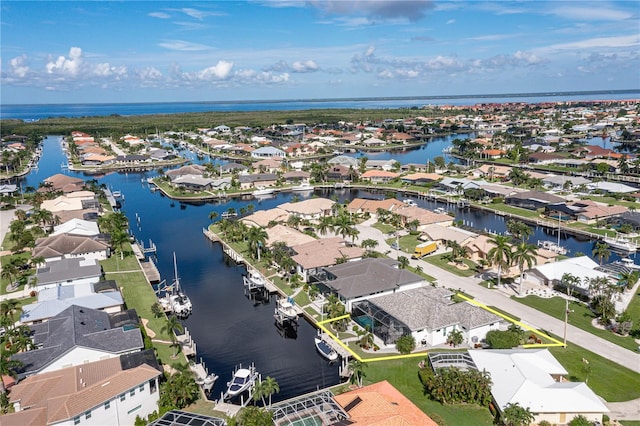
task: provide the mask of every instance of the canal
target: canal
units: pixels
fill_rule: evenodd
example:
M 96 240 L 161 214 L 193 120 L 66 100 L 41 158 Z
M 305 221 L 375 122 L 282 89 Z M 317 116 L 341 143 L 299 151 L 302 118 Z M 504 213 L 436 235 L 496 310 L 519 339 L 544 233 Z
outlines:
M 157 262 L 162 278 L 170 282 L 173 276 L 173 253 L 175 252 L 182 288 L 191 298 L 194 308 L 193 314 L 184 322 L 197 344 L 197 352 L 211 371 L 221 376 L 211 395 L 212 400 L 218 398 L 236 365 L 253 363 L 263 375 L 275 378 L 281 389 L 273 400 L 280 400 L 339 383 L 338 365 L 330 365 L 315 352 L 313 341 L 316 329 L 302 319 L 295 338 L 283 337 L 275 325 L 273 315 L 275 299 L 258 304 L 244 296 L 242 283 L 243 267 L 237 266 L 223 255 L 221 247 L 205 238 L 202 230 L 210 224 L 209 213 L 215 211 L 220 214 L 232 207 L 238 210 L 252 203 L 256 210 L 269 209 L 291 199 L 291 193 L 280 193 L 272 198 L 260 200 L 248 200 L 234 199 L 226 203 L 190 204 L 175 202 L 148 188 L 145 178 L 156 175 L 155 171 L 131 173 L 117 172 L 92 177 L 60 168 L 67 161 L 61 149 L 61 138 L 52 136 L 45 139 L 43 155 L 38 168 L 24 178 L 20 185 L 37 187 L 43 179 L 60 172 L 86 179 L 94 178 L 114 190 L 121 190 L 125 197 L 122 209 L 129 219 L 131 228 L 136 238 L 148 244 L 150 240 L 157 245 Z M 476 228 L 501 233 L 506 230 L 506 218 L 477 210 L 459 210 L 454 206 L 423 200 L 416 200 L 419 206 L 428 208 L 443 207 L 456 213 L 456 219 Z M 591 256 L 594 243 L 560 233 L 561 244 L 569 249 L 571 255 L 580 252 Z M 339 201 L 347 201 L 355 197 L 382 198 L 382 194 L 359 190 L 343 190 L 321 193 L 316 190 L 316 195 L 328 197 L 336 195 Z M 546 239 L 557 240 L 557 233 L 536 226 L 529 242 Z M 425 163 L 426 156 L 412 162 Z M 612 254 L 611 261 L 619 259 L 618 255 Z

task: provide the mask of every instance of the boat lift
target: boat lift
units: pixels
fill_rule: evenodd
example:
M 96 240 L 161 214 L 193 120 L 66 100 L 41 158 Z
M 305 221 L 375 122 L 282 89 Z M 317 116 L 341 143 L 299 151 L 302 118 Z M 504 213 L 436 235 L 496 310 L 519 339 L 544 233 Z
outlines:
M 240 397 L 240 403 L 241 407 L 246 407 L 248 403 L 252 401 L 255 389 L 256 383 L 262 382 L 262 377 L 260 373 L 256 369 L 253 363 L 248 367 L 251 373 L 251 379 L 250 377 L 251 385 L 247 388 L 248 396 L 246 400 L 244 399 L 243 392 L 239 395 Z M 222 392 L 219 402 L 231 401 L 233 398 L 226 392 Z M 232 376 L 232 380 L 238 370 L 242 368 L 242 364 L 239 364 L 234 370 Z

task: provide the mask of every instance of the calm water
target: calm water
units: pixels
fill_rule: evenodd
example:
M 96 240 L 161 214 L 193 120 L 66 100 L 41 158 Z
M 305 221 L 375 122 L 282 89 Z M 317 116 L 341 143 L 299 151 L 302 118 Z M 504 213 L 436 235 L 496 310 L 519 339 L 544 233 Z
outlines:
M 173 276 L 173 253 L 175 252 L 182 286 L 193 302 L 195 313 L 184 322 L 197 344 L 198 356 L 202 358 L 210 370 L 221 377 L 212 393 L 212 398 L 217 398 L 223 390 L 234 366 L 253 362 L 261 373 L 276 378 L 282 391 L 274 399 L 281 400 L 339 382 L 337 366 L 328 365 L 316 352 L 313 344 L 314 328 L 301 319 L 296 339 L 284 339 L 274 324 L 273 314 L 275 299 L 265 304 L 255 303 L 244 296 L 242 284 L 243 268 L 228 261 L 222 253 L 219 245 L 212 243 L 203 236 L 202 229 L 210 224 L 208 216 L 211 211 L 224 212 L 231 206 L 237 210 L 252 203 L 256 209 L 268 209 L 290 200 L 292 194 L 279 194 L 273 198 L 261 200 L 233 200 L 227 203 L 194 205 L 175 202 L 149 190 L 143 180 L 156 173 L 113 173 L 97 177 L 68 172 L 64 173 L 88 179 L 95 178 L 113 189 L 122 191 L 125 196 L 123 210 L 128 216 L 132 230 L 136 237 L 148 245 L 150 239 L 157 245 L 157 262 L 162 278 L 170 281 Z M 21 183 L 23 187 L 28 185 L 36 187 L 44 178 L 60 172 L 60 165 L 67 161 L 61 150 L 60 137 L 48 137 L 44 144 L 44 154 L 38 169 L 29 174 Z M 456 213 L 456 218 L 475 228 L 503 232 L 506 228 L 506 218 L 473 210 L 459 211 L 451 207 Z M 579 252 L 591 255 L 594 243 L 590 241 L 580 241 L 569 235 L 561 234 L 561 244 L 567 247 L 571 254 Z M 339 192 L 329 191 L 315 194 L 328 197 L 336 194 L 341 202 L 355 197 L 382 198 L 379 193 L 343 190 Z M 556 239 L 558 235 L 538 227 L 530 240 L 534 245 L 538 239 Z M 419 206 L 430 208 L 449 206 L 417 199 Z M 610 260 L 615 260 L 620 257 L 614 254 Z
M 640 90 L 630 90 L 629 91 L 573 92 L 469 95 L 435 96 L 418 96 L 414 98 L 376 98 L 354 99 L 300 100 L 266 101 L 207 102 L 126 103 L 94 104 L 36 104 L 30 105 L 0 104 L 0 118 L 5 119 L 12 118 L 26 120 L 35 120 L 53 117 L 104 116 L 114 114 L 125 115 L 161 114 L 218 111 L 246 111 L 293 110 L 347 108 L 369 109 L 386 108 L 418 108 L 428 105 L 473 105 L 479 103 L 492 103 L 521 102 L 532 103 L 562 101 L 599 100 L 605 99 L 616 100 L 637 99 Z

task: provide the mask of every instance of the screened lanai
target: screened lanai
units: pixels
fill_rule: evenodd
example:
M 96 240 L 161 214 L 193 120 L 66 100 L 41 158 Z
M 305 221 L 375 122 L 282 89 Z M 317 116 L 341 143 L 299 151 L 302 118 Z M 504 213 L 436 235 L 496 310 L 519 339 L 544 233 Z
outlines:
M 398 338 L 404 335 L 411 335 L 411 329 L 405 324 L 370 301 L 366 301 L 357 302 L 353 305 L 352 318 L 360 325 L 365 328 L 369 327 L 370 331 L 377 337 L 384 341 L 385 345 L 394 344 Z

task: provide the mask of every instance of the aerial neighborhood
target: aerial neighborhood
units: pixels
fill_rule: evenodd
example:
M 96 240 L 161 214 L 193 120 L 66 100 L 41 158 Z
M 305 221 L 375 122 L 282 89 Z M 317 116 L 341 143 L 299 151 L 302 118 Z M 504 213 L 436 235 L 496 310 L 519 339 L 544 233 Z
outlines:
M 389 118 L 303 123 L 296 120 L 267 125 L 201 123 L 189 129 L 157 128 L 148 133 L 127 127 L 108 134 L 83 128 L 80 118 L 54 142 L 49 134 L 2 132 L 0 190 L 2 221 L 1 425 L 263 424 L 448 425 L 458 424 L 551 425 L 636 424 L 640 419 L 640 266 L 634 257 L 640 249 L 640 101 L 574 101 L 528 104 L 519 102 L 465 106 L 436 106 L 389 112 Z M 287 384 L 256 366 L 237 369 L 227 386 L 202 360 L 195 343 L 206 340 L 186 318 L 198 318 L 198 303 L 180 278 L 174 249 L 172 278 L 161 281 L 153 242 L 145 246 L 136 233 L 143 227 L 137 212 L 127 211 L 127 198 L 145 198 L 150 214 L 184 213 L 197 235 L 222 251 L 226 262 L 246 272 L 236 286 L 257 305 L 271 303 L 268 323 L 292 335 L 303 320 L 315 328 L 317 356 L 335 369 L 339 382 L 283 401 L 271 401 Z M 66 161 L 51 174 L 45 166 L 48 149 L 60 150 Z M 113 184 L 133 181 L 137 192 L 124 194 Z M 181 229 L 171 234 L 176 243 L 190 231 Z M 420 153 L 437 143 L 436 156 Z M 206 207 L 207 224 L 199 226 Z

